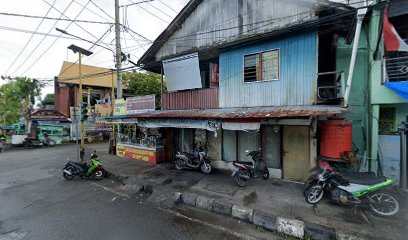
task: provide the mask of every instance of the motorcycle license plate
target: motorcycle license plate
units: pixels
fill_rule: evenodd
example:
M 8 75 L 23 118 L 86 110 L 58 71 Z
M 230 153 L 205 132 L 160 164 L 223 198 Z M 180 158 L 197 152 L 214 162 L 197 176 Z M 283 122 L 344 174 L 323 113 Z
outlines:
M 233 176 L 239 171 L 233 171 L 231 176 Z

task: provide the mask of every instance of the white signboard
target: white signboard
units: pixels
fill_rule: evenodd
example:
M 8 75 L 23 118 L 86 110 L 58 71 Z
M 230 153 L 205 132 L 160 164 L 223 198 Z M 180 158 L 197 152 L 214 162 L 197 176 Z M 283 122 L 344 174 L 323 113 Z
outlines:
M 188 89 L 202 88 L 202 84 L 201 79 L 199 65 L 198 53 L 193 53 L 195 54 L 186 55 L 179 57 L 162 61 L 165 75 L 167 82 L 167 89 L 169 92 Z

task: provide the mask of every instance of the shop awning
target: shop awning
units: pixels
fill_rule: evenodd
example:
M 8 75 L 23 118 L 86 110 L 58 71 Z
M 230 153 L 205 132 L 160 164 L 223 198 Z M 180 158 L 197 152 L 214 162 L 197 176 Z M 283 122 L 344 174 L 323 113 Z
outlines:
M 258 107 L 236 108 L 203 109 L 173 110 L 158 110 L 142 113 L 130 115 L 126 116 L 129 118 L 186 118 L 209 119 L 255 118 L 265 119 L 272 118 L 308 117 L 311 116 L 328 116 L 338 114 L 345 114 L 349 112 L 349 110 L 340 106 L 322 105 L 315 105 L 311 106 L 290 106 L 268 107 Z
M 142 127 L 151 128 L 185 128 L 204 129 L 215 132 L 220 128 L 220 122 L 216 120 L 212 120 L 192 119 L 139 119 L 138 122 L 138 126 Z
M 222 128 L 226 130 L 259 130 L 261 124 L 259 119 L 255 119 L 255 120 L 256 121 L 243 119 L 244 120 L 238 119 L 227 119 L 222 122 Z
M 386 82 L 383 84 L 395 92 L 405 100 L 408 101 L 408 82 L 406 81 L 402 82 Z

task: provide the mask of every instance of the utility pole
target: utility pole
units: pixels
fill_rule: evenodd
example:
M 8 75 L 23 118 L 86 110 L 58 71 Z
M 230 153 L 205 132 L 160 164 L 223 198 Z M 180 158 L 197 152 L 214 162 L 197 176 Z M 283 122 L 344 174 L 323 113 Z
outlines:
M 82 79 L 82 55 L 89 56 L 93 53 L 85 49 L 79 47 L 75 45 L 71 45 L 67 48 L 71 50 L 75 53 L 79 53 L 79 101 L 79 108 L 81 109 L 83 104 L 83 98 Z M 84 154 L 84 122 L 82 116 L 82 115 L 80 115 L 81 125 L 80 124 L 81 134 L 80 152 L 80 156 L 81 160 L 83 160 Z M 81 110 L 80 110 L 80 114 L 81 114 Z
M 122 92 L 123 94 L 122 86 L 122 82 L 121 63 L 121 51 L 120 32 L 120 28 L 119 9 L 119 0 L 115 0 L 115 29 L 116 49 L 116 57 L 117 85 L 117 97 L 118 99 L 122 98 Z

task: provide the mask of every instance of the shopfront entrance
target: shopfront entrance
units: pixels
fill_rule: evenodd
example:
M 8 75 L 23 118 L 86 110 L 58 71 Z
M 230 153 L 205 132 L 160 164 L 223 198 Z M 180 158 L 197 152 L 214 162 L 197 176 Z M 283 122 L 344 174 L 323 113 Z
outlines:
M 310 166 L 310 137 L 309 126 L 284 126 L 283 129 L 283 178 L 296 181 L 304 181 L 308 178 Z

